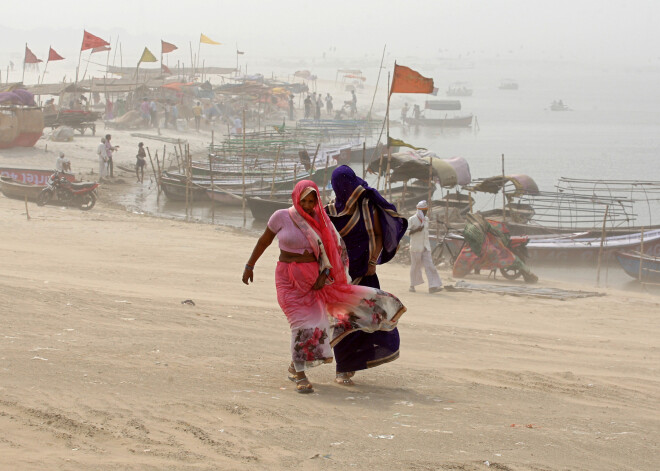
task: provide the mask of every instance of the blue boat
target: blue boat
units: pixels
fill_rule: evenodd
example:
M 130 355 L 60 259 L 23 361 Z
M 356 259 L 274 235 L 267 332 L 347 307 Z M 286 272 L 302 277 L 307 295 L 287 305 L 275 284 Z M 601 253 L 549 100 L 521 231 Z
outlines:
M 618 251 L 616 254 L 616 258 L 621 266 L 628 275 L 635 279 L 640 279 L 640 263 L 641 265 L 641 281 L 646 282 L 660 282 L 660 258 L 644 254 L 643 256 L 640 252 L 626 251 Z

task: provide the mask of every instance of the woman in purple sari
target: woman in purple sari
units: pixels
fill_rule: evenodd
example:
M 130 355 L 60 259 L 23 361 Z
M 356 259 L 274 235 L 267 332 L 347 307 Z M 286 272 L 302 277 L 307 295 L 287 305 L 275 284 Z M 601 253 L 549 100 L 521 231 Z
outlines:
M 334 170 L 331 181 L 336 199 L 326 207 L 327 213 L 345 243 L 349 259 L 349 274 L 352 280 L 352 284 L 376 288 L 380 288 L 376 267 L 391 260 L 395 254 L 400 240 L 407 230 L 407 220 L 398 214 L 395 206 L 383 198 L 378 191 L 368 186 L 367 182 L 357 176 L 350 167 L 343 165 Z M 377 366 L 397 359 L 399 355 L 399 336 L 398 329 L 387 332 L 378 331 L 371 333 L 357 332 L 337 345 L 334 350 L 337 367 L 336 381 L 340 384 L 353 385 L 352 377 L 356 371 Z

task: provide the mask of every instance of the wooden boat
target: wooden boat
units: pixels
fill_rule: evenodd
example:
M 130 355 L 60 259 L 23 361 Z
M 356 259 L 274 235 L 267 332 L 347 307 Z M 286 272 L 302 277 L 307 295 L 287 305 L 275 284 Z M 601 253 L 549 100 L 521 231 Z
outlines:
M 168 200 L 177 201 L 186 201 L 186 182 L 178 179 L 170 178 L 164 175 L 161 179 L 161 186 Z M 201 201 L 208 200 L 206 192 L 206 187 L 200 185 L 193 180 L 190 185 L 192 200 L 195 201 Z
M 24 200 L 27 196 L 27 200 L 35 201 L 40 193 L 45 187 L 45 185 L 40 185 L 20 183 L 7 176 L 0 176 L 0 190 L 6 197 Z
M 515 81 L 511 79 L 506 79 L 501 82 L 501 83 L 498 88 L 501 90 L 518 90 L 519 88 L 519 84 Z
M 625 272 L 634 279 L 640 280 L 640 274 L 642 282 L 660 282 L 660 258 L 633 251 L 617 251 L 616 256 L 617 260 Z
M 447 96 L 458 97 L 463 97 L 472 96 L 473 91 L 466 82 L 457 82 L 450 85 L 447 90 L 446 93 Z
M 472 125 L 473 115 L 464 116 L 441 118 L 406 118 L 405 122 L 410 125 L 416 126 L 418 125 L 422 126 L 445 127 L 469 127 Z
M 291 206 L 291 201 L 273 199 L 269 199 L 256 197 L 247 197 L 247 204 L 255 220 L 263 222 L 267 222 L 274 212 L 280 209 L 285 209 Z
M 568 106 L 564 104 L 562 100 L 558 100 L 560 101 L 553 101 L 550 106 L 550 110 L 553 111 L 572 111 Z
M 601 243 L 601 237 L 589 237 L 584 234 L 565 234 L 552 237 L 541 236 L 530 239 L 527 247 L 531 260 L 535 262 L 553 262 L 592 263 L 597 261 Z M 615 252 L 623 250 L 640 250 L 642 239 L 641 233 L 605 237 L 603 241 L 603 260 L 609 260 Z M 660 256 L 660 230 L 644 232 L 644 253 L 655 257 Z
M 51 114 L 44 116 L 44 127 L 50 127 L 54 129 L 59 126 L 67 126 L 79 131 L 81 135 L 84 134 L 86 129 L 90 129 L 95 136 L 96 126 L 95 122 L 100 119 L 101 113 L 99 112 L 83 110 L 62 110 L 55 114 Z
M 8 177 L 21 184 L 46 185 L 49 178 L 56 170 L 4 167 L 0 167 L 0 176 Z M 75 182 L 75 175 L 70 173 L 64 173 L 65 178 L 71 182 Z

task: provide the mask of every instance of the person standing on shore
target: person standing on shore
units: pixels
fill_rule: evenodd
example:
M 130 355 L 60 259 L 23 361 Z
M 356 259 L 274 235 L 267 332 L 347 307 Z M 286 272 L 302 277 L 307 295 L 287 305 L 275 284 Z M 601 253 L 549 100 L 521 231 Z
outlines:
M 333 99 L 332 97 L 328 92 L 325 98 L 327 115 L 328 114 L 332 119 L 333 107 Z
M 111 143 L 111 135 L 109 134 L 105 136 L 105 141 L 106 139 L 105 145 L 108 167 L 108 173 L 111 179 L 114 177 L 113 170 L 113 152 L 117 151 L 119 146 L 113 146 Z
M 411 260 L 410 277 L 410 292 L 415 292 L 415 286 L 423 284 L 424 280 L 422 276 L 422 266 L 425 270 L 429 286 L 429 293 L 434 293 L 442 290 L 442 281 L 432 260 L 429 236 L 429 219 L 427 215 L 428 209 L 428 205 L 425 200 L 419 202 L 416 207 L 417 213 L 408 219 L 408 226 L 410 230 L 410 256 Z
M 106 176 L 107 168 L 107 153 L 105 144 L 106 140 L 103 136 L 100 143 L 97 148 L 97 154 L 99 161 L 99 179 L 102 180 Z
M 295 95 L 291 94 L 288 99 L 289 113 L 289 117 L 290 121 L 293 121 L 294 119 L 294 109 L 295 105 L 294 100 L 294 96 Z
M 135 166 L 136 172 L 137 182 L 143 183 L 144 177 L 144 168 L 146 165 L 146 153 L 144 149 L 144 145 L 141 141 L 138 145 L 138 151 L 136 157 L 137 161 L 136 162 L 136 168 Z
M 201 118 L 202 114 L 202 110 L 201 103 L 198 101 L 194 107 L 192 109 L 193 114 L 195 122 L 195 127 L 197 132 L 199 132 L 200 128 Z

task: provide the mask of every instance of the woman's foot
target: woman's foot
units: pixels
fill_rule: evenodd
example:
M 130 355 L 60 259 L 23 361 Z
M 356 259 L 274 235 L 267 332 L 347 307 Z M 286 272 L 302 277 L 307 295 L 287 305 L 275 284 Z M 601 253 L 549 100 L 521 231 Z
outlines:
M 346 386 L 353 386 L 356 384 L 350 379 L 354 376 L 355 372 L 346 372 L 344 373 L 337 373 L 335 380 L 336 383 Z
M 296 371 L 292 363 L 288 369 L 289 374 L 288 379 L 296 383 L 296 390 L 298 393 L 305 394 L 313 393 L 314 391 L 313 386 L 306 377 L 305 372 L 296 372 Z

